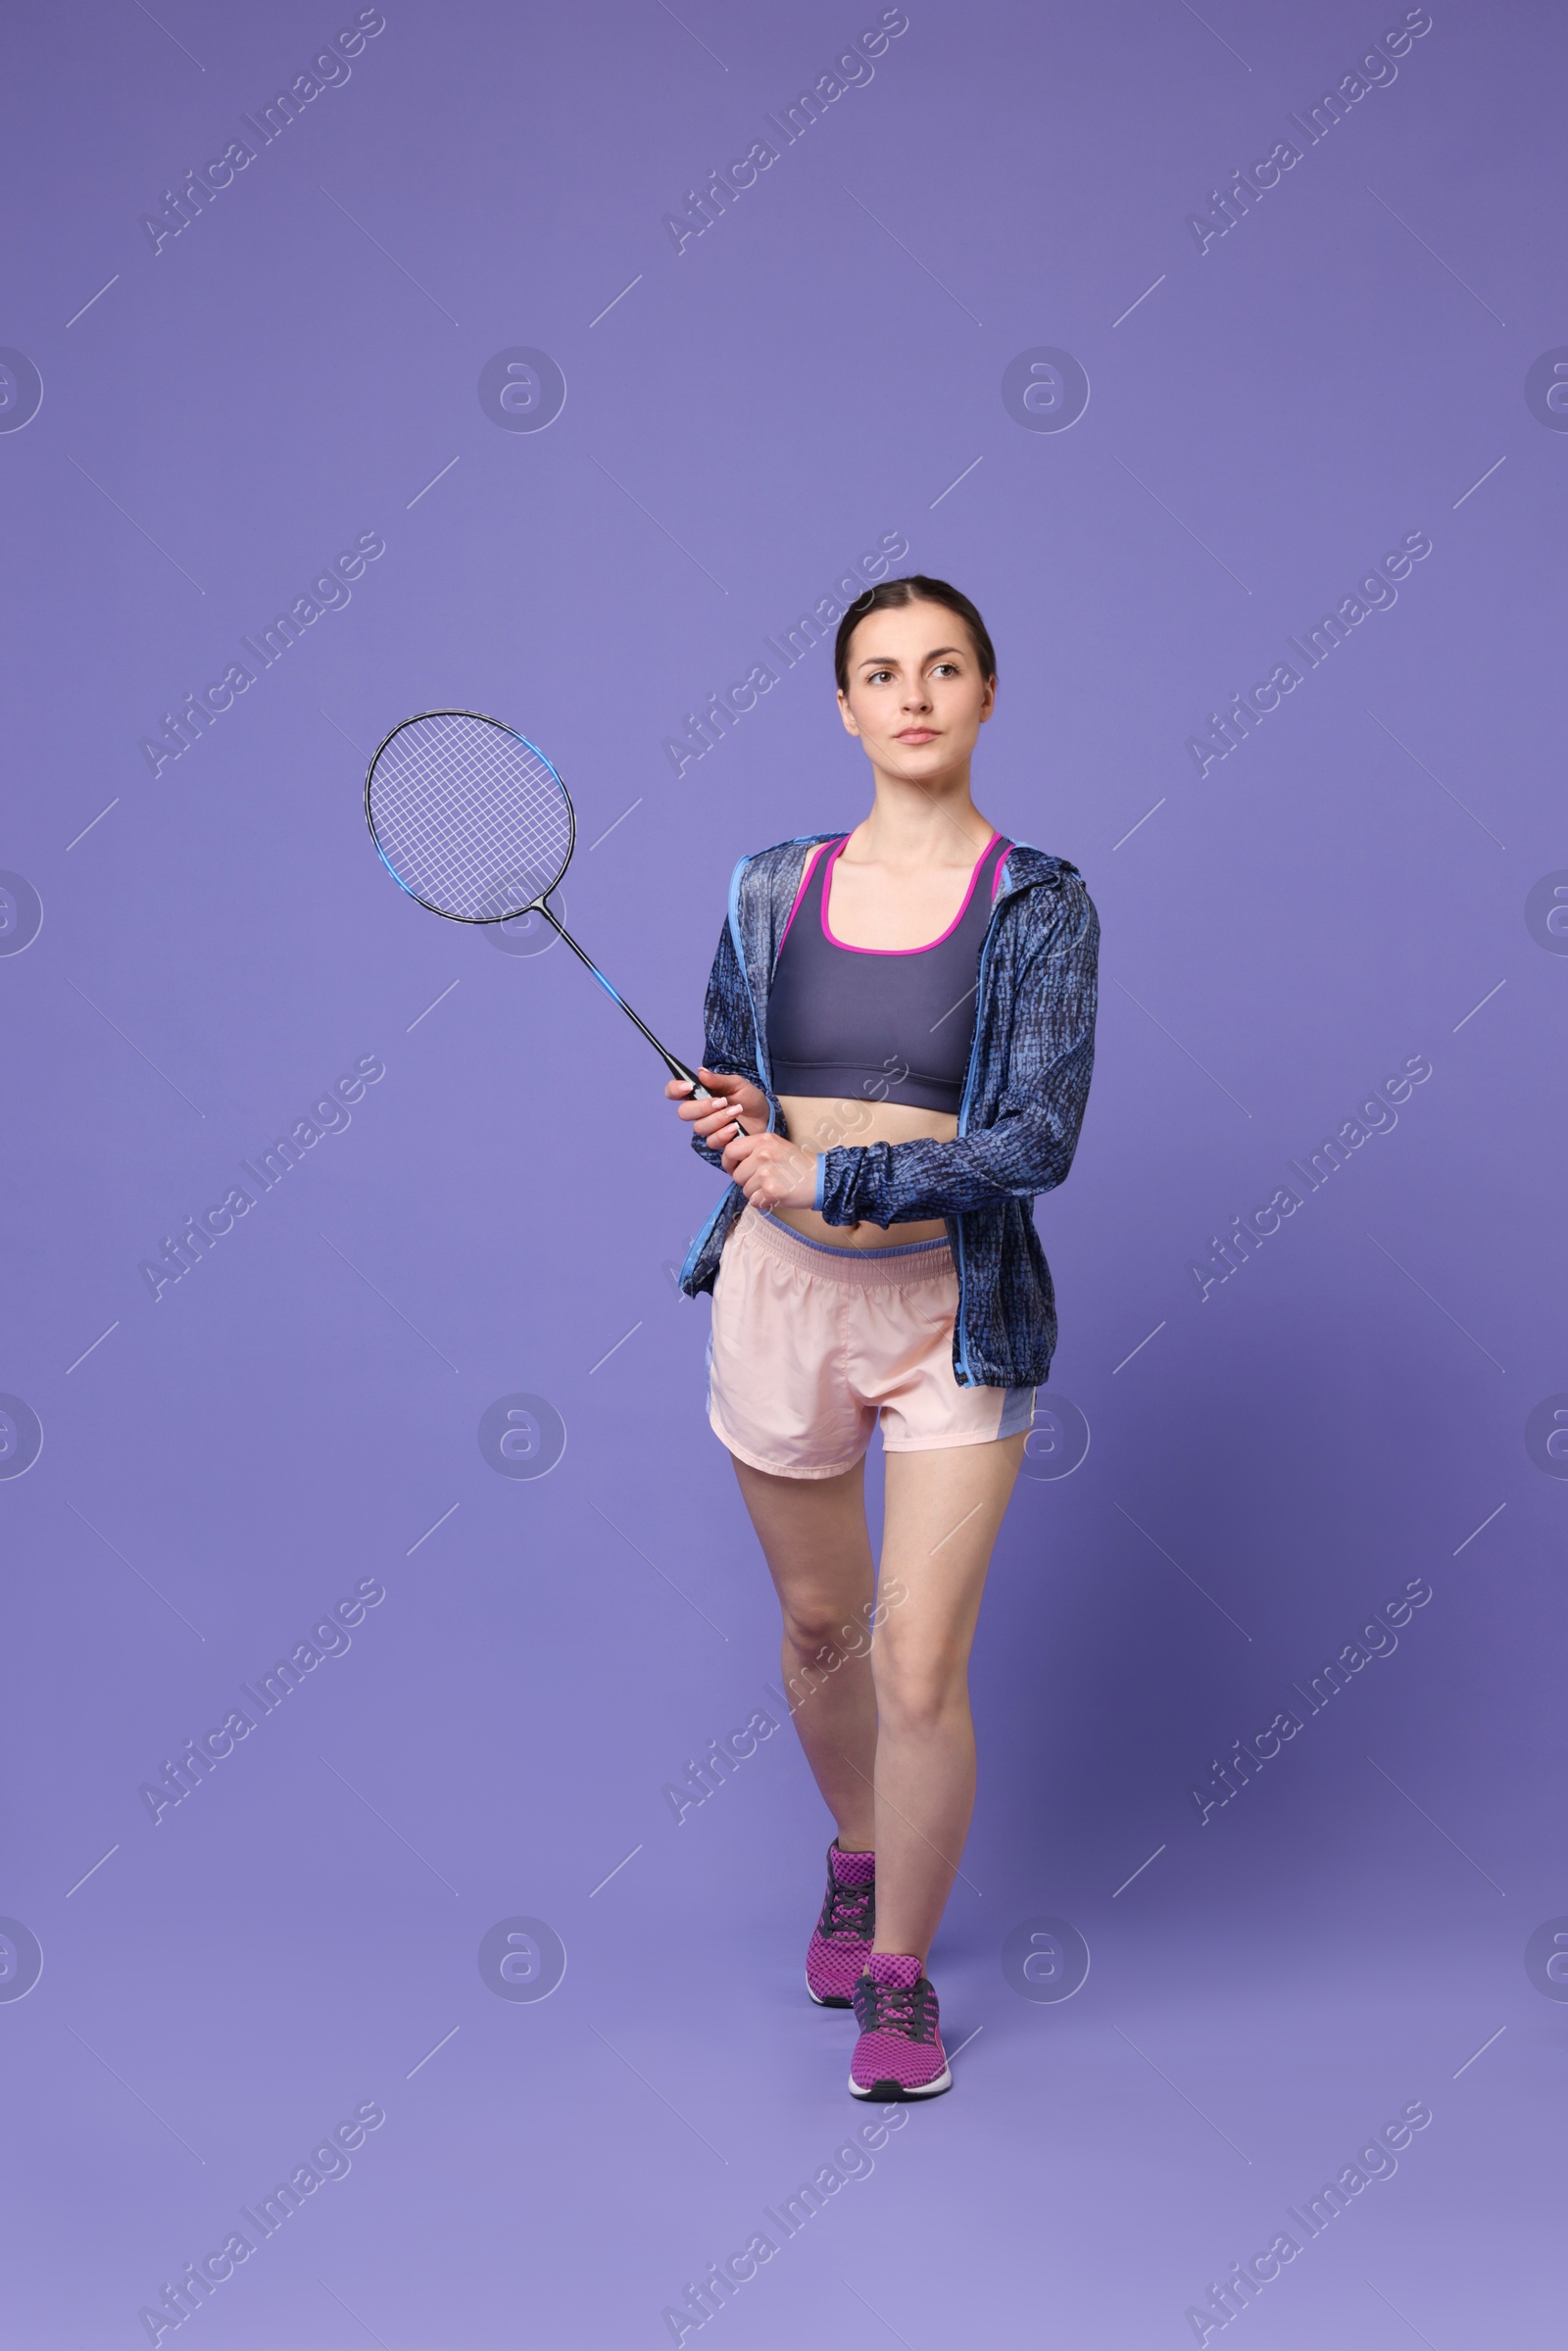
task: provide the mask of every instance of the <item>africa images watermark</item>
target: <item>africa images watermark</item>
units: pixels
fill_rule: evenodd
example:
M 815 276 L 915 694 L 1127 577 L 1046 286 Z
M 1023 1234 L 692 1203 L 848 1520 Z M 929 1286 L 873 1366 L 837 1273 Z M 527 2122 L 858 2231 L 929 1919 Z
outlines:
M 186 1739 L 178 1760 L 166 1758 L 159 1782 L 142 1784 L 137 1791 L 154 1826 L 161 1825 L 164 1814 L 182 1803 L 267 1716 L 271 1715 L 322 1661 L 344 1655 L 352 1645 L 350 1633 L 364 1623 L 368 1609 L 379 1605 L 386 1598 L 386 1588 L 374 1577 L 361 1580 L 352 1593 L 337 1601 L 318 1624 L 253 1686 L 240 1684 L 242 1695 L 255 1714 L 232 1707 L 221 1725 L 195 1739 Z
M 910 2115 L 907 2105 L 887 2104 L 879 2109 L 881 2120 L 863 2122 L 848 2141 L 777 2209 L 763 2208 L 764 2217 L 778 2235 L 760 2229 L 752 2234 L 744 2247 L 721 2262 L 710 2264 L 701 2284 L 687 2282 L 682 2304 L 665 2306 L 661 2315 L 676 2347 L 717 2316 L 744 2283 L 749 2282 L 849 2181 L 868 2179 L 875 2167 L 870 2154 L 885 2149 L 890 2133 L 906 2127 Z
M 768 1688 L 767 1694 L 776 1700 L 782 1712 L 791 1719 L 850 1660 L 868 1656 L 873 1637 L 893 1608 L 908 1597 L 908 1588 L 893 1576 L 872 1602 L 863 1603 L 857 1620 L 842 1626 L 837 1640 L 822 1643 L 808 1663 L 803 1664 L 788 1676 L 789 1696 L 782 1689 Z M 722 1739 L 710 1740 L 701 1761 L 690 1758 L 681 1784 L 665 1784 L 661 1791 L 677 1825 L 710 1798 L 742 1763 L 780 1728 L 778 1720 L 764 1709 L 757 1709 L 746 1723 Z
M 1203 1827 L 1212 1813 L 1227 1806 L 1272 1758 L 1304 1728 L 1305 1721 L 1321 1712 L 1373 1659 L 1391 1656 L 1399 1644 L 1396 1634 L 1409 1625 L 1414 1610 L 1427 1604 L 1434 1597 L 1432 1585 L 1422 1577 L 1407 1581 L 1401 1592 L 1384 1604 L 1355 1636 L 1307 1677 L 1306 1686 L 1294 1682 L 1287 1686 L 1303 1710 L 1300 1715 L 1282 1707 L 1268 1726 L 1249 1742 L 1238 1738 L 1224 1762 L 1214 1758 L 1208 1788 L 1191 1787 L 1188 1792 Z
M 897 530 L 883 533 L 872 551 L 860 555 L 835 582 L 832 593 L 821 597 L 779 633 L 780 642 L 764 635 L 763 644 L 780 667 L 765 660 L 753 664 L 745 678 L 721 693 L 710 693 L 701 710 L 688 710 L 682 722 L 686 733 L 665 735 L 662 747 L 677 778 L 709 753 L 782 676 L 834 631 L 844 612 L 909 552 L 907 536 Z
M 159 2305 L 143 2305 L 137 2315 L 154 2349 L 202 2308 L 218 2289 L 326 2181 L 344 2179 L 352 2168 L 350 2155 L 363 2147 L 368 2132 L 380 2128 L 386 2120 L 385 2108 L 375 2099 L 361 2101 L 350 2118 L 341 2123 L 253 2209 L 239 2207 L 247 2230 L 231 2229 L 222 2246 L 197 2263 L 187 2261 L 178 2283 L 164 2282 Z
M 386 29 L 386 21 L 377 8 L 361 10 L 355 26 L 339 32 L 304 71 L 254 115 L 241 113 L 240 121 L 260 144 L 253 147 L 246 137 L 232 139 L 220 157 L 187 173 L 178 187 L 164 190 L 159 209 L 140 216 L 140 225 L 154 255 L 160 256 L 168 243 L 184 232 L 264 148 L 273 143 L 308 105 L 330 88 L 338 88 L 352 76 L 349 60 L 360 56 L 368 41 Z
M 184 1220 L 176 1235 L 165 1235 L 159 1258 L 143 1260 L 138 1267 L 154 1302 L 160 1302 L 165 1290 L 182 1280 L 253 1207 L 261 1196 L 273 1189 L 326 1134 L 345 1132 L 352 1121 L 349 1105 L 360 1102 L 368 1087 L 386 1075 L 386 1065 L 377 1054 L 364 1054 L 286 1133 L 258 1154 L 260 1166 L 241 1159 L 240 1166 L 257 1188 L 255 1194 L 242 1185 L 232 1186 L 221 1202 Z
M 278 661 L 325 612 L 343 610 L 352 600 L 350 583 L 361 579 L 368 565 L 387 552 L 383 536 L 372 530 L 360 533 L 351 547 L 342 552 L 254 639 L 242 635 L 239 642 L 259 667 L 253 669 L 244 661 L 231 662 L 223 677 L 196 693 L 186 693 L 177 710 L 165 710 L 160 721 L 161 733 L 142 737 L 137 746 L 155 779 L 167 764 L 181 758 L 259 677 Z
M 1189 1260 L 1186 1269 L 1204 1303 L 1211 1290 L 1229 1281 L 1265 1241 L 1280 1230 L 1284 1221 L 1303 1205 L 1307 1196 L 1320 1190 L 1374 1134 L 1390 1134 L 1399 1121 L 1394 1104 L 1407 1102 L 1415 1085 L 1425 1082 L 1433 1073 L 1433 1065 L 1425 1054 L 1407 1056 L 1401 1067 L 1358 1105 L 1357 1111 L 1308 1154 L 1306 1165 L 1289 1158 L 1286 1165 L 1305 1189 L 1299 1194 L 1289 1184 L 1277 1188 L 1267 1205 L 1254 1209 L 1250 1219 L 1234 1214 L 1227 1235 L 1210 1235 L 1208 1263 Z
M 1375 2180 L 1390 2180 L 1398 2169 L 1396 2155 L 1409 2147 L 1414 2132 L 1428 2127 L 1434 2118 L 1426 2101 L 1411 2101 L 1388 2124 L 1300 2209 L 1287 2207 L 1287 2216 L 1300 2235 L 1285 2230 L 1276 2233 L 1267 2248 L 1245 2263 L 1233 2263 L 1225 2283 L 1210 2282 L 1206 2306 L 1189 2306 L 1184 2315 L 1200 2347 L 1241 2316 L 1266 2283 L 1271 2282 Z
M 1403 25 L 1390 29 L 1339 80 L 1299 114 L 1288 114 L 1286 120 L 1306 144 L 1298 148 L 1289 136 L 1278 141 L 1267 157 L 1232 173 L 1225 187 L 1210 190 L 1208 215 L 1189 214 L 1185 223 L 1201 255 L 1206 255 L 1215 241 L 1232 231 L 1267 192 L 1341 122 L 1374 89 L 1388 87 L 1398 77 L 1396 60 L 1407 55 L 1415 40 L 1433 29 L 1433 17 L 1420 8 L 1406 11 Z
M 710 1740 L 701 1761 L 689 1758 L 681 1784 L 665 1784 L 661 1792 L 677 1825 L 683 1824 L 687 1813 L 705 1804 L 744 1761 L 756 1753 L 760 1743 L 771 1738 L 779 1727 L 777 1720 L 762 1708 L 754 1711 L 747 1722 L 721 1739 Z
M 1189 735 L 1185 747 L 1201 778 L 1213 764 L 1228 758 L 1310 672 L 1319 667 L 1372 612 L 1390 610 L 1399 600 L 1396 582 L 1406 579 L 1415 563 L 1430 555 L 1434 542 L 1421 530 L 1406 534 L 1399 548 L 1384 556 L 1341 602 L 1299 638 L 1287 636 L 1286 644 L 1304 666 L 1298 669 L 1291 660 L 1279 661 L 1267 679 L 1248 692 L 1233 694 L 1224 711 L 1212 710 L 1207 718 L 1208 735 Z
M 762 121 L 782 144 L 776 148 L 767 136 L 754 142 L 744 157 L 729 164 L 724 171 L 710 171 L 700 187 L 687 190 L 682 213 L 666 213 L 662 221 L 677 255 L 715 225 L 718 219 L 779 159 L 784 150 L 805 136 L 814 122 L 850 89 L 864 88 L 874 77 L 873 60 L 883 57 L 892 40 L 909 29 L 909 18 L 898 7 L 884 11 L 878 25 L 861 32 L 845 51 L 781 112 L 782 120 L 765 114 Z

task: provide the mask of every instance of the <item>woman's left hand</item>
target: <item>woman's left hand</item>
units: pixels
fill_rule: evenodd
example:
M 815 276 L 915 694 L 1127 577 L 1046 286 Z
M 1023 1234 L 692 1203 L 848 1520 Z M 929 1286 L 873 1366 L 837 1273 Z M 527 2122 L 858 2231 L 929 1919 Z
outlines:
M 723 1168 L 741 1187 L 749 1202 L 760 1208 L 785 1207 L 811 1208 L 815 1201 L 818 1156 L 776 1133 L 761 1133 L 733 1140 L 722 1151 Z

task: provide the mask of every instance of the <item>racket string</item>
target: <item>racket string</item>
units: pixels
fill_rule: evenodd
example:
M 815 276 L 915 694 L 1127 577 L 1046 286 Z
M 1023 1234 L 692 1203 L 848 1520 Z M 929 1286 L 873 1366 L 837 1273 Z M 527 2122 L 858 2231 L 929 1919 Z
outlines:
M 558 883 L 570 852 L 572 829 L 569 800 L 551 766 L 528 744 L 492 721 L 465 713 L 435 713 L 408 722 L 381 748 L 368 786 L 368 811 L 377 846 L 397 880 L 416 898 L 459 919 L 496 919 L 535 903 Z

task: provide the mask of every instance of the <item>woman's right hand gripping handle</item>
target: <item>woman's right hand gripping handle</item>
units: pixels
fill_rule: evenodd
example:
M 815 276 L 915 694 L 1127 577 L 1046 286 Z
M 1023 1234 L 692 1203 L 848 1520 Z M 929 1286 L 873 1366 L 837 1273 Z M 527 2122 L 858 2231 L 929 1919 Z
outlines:
M 710 1100 L 693 1099 L 684 1079 L 670 1079 L 665 1086 L 665 1096 L 675 1102 L 679 1118 L 693 1125 L 697 1136 L 708 1149 L 719 1151 L 738 1134 L 764 1132 L 769 1126 L 770 1106 L 766 1096 L 741 1076 L 712 1072 L 705 1067 L 697 1075 Z

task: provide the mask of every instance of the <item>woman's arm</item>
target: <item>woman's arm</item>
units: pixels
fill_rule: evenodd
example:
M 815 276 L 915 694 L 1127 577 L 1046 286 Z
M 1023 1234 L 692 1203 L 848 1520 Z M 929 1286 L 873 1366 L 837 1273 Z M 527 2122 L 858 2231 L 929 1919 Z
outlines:
M 1004 1094 L 990 1126 L 950 1141 L 834 1147 L 819 1156 L 812 1203 L 829 1224 L 874 1223 L 878 1226 L 962 1212 L 1009 1198 L 1029 1198 L 1059 1185 L 1069 1170 L 1078 1140 L 1092 1074 L 1097 1002 L 1098 915 L 1079 877 L 1064 878 L 1058 917 L 1018 977 Z

